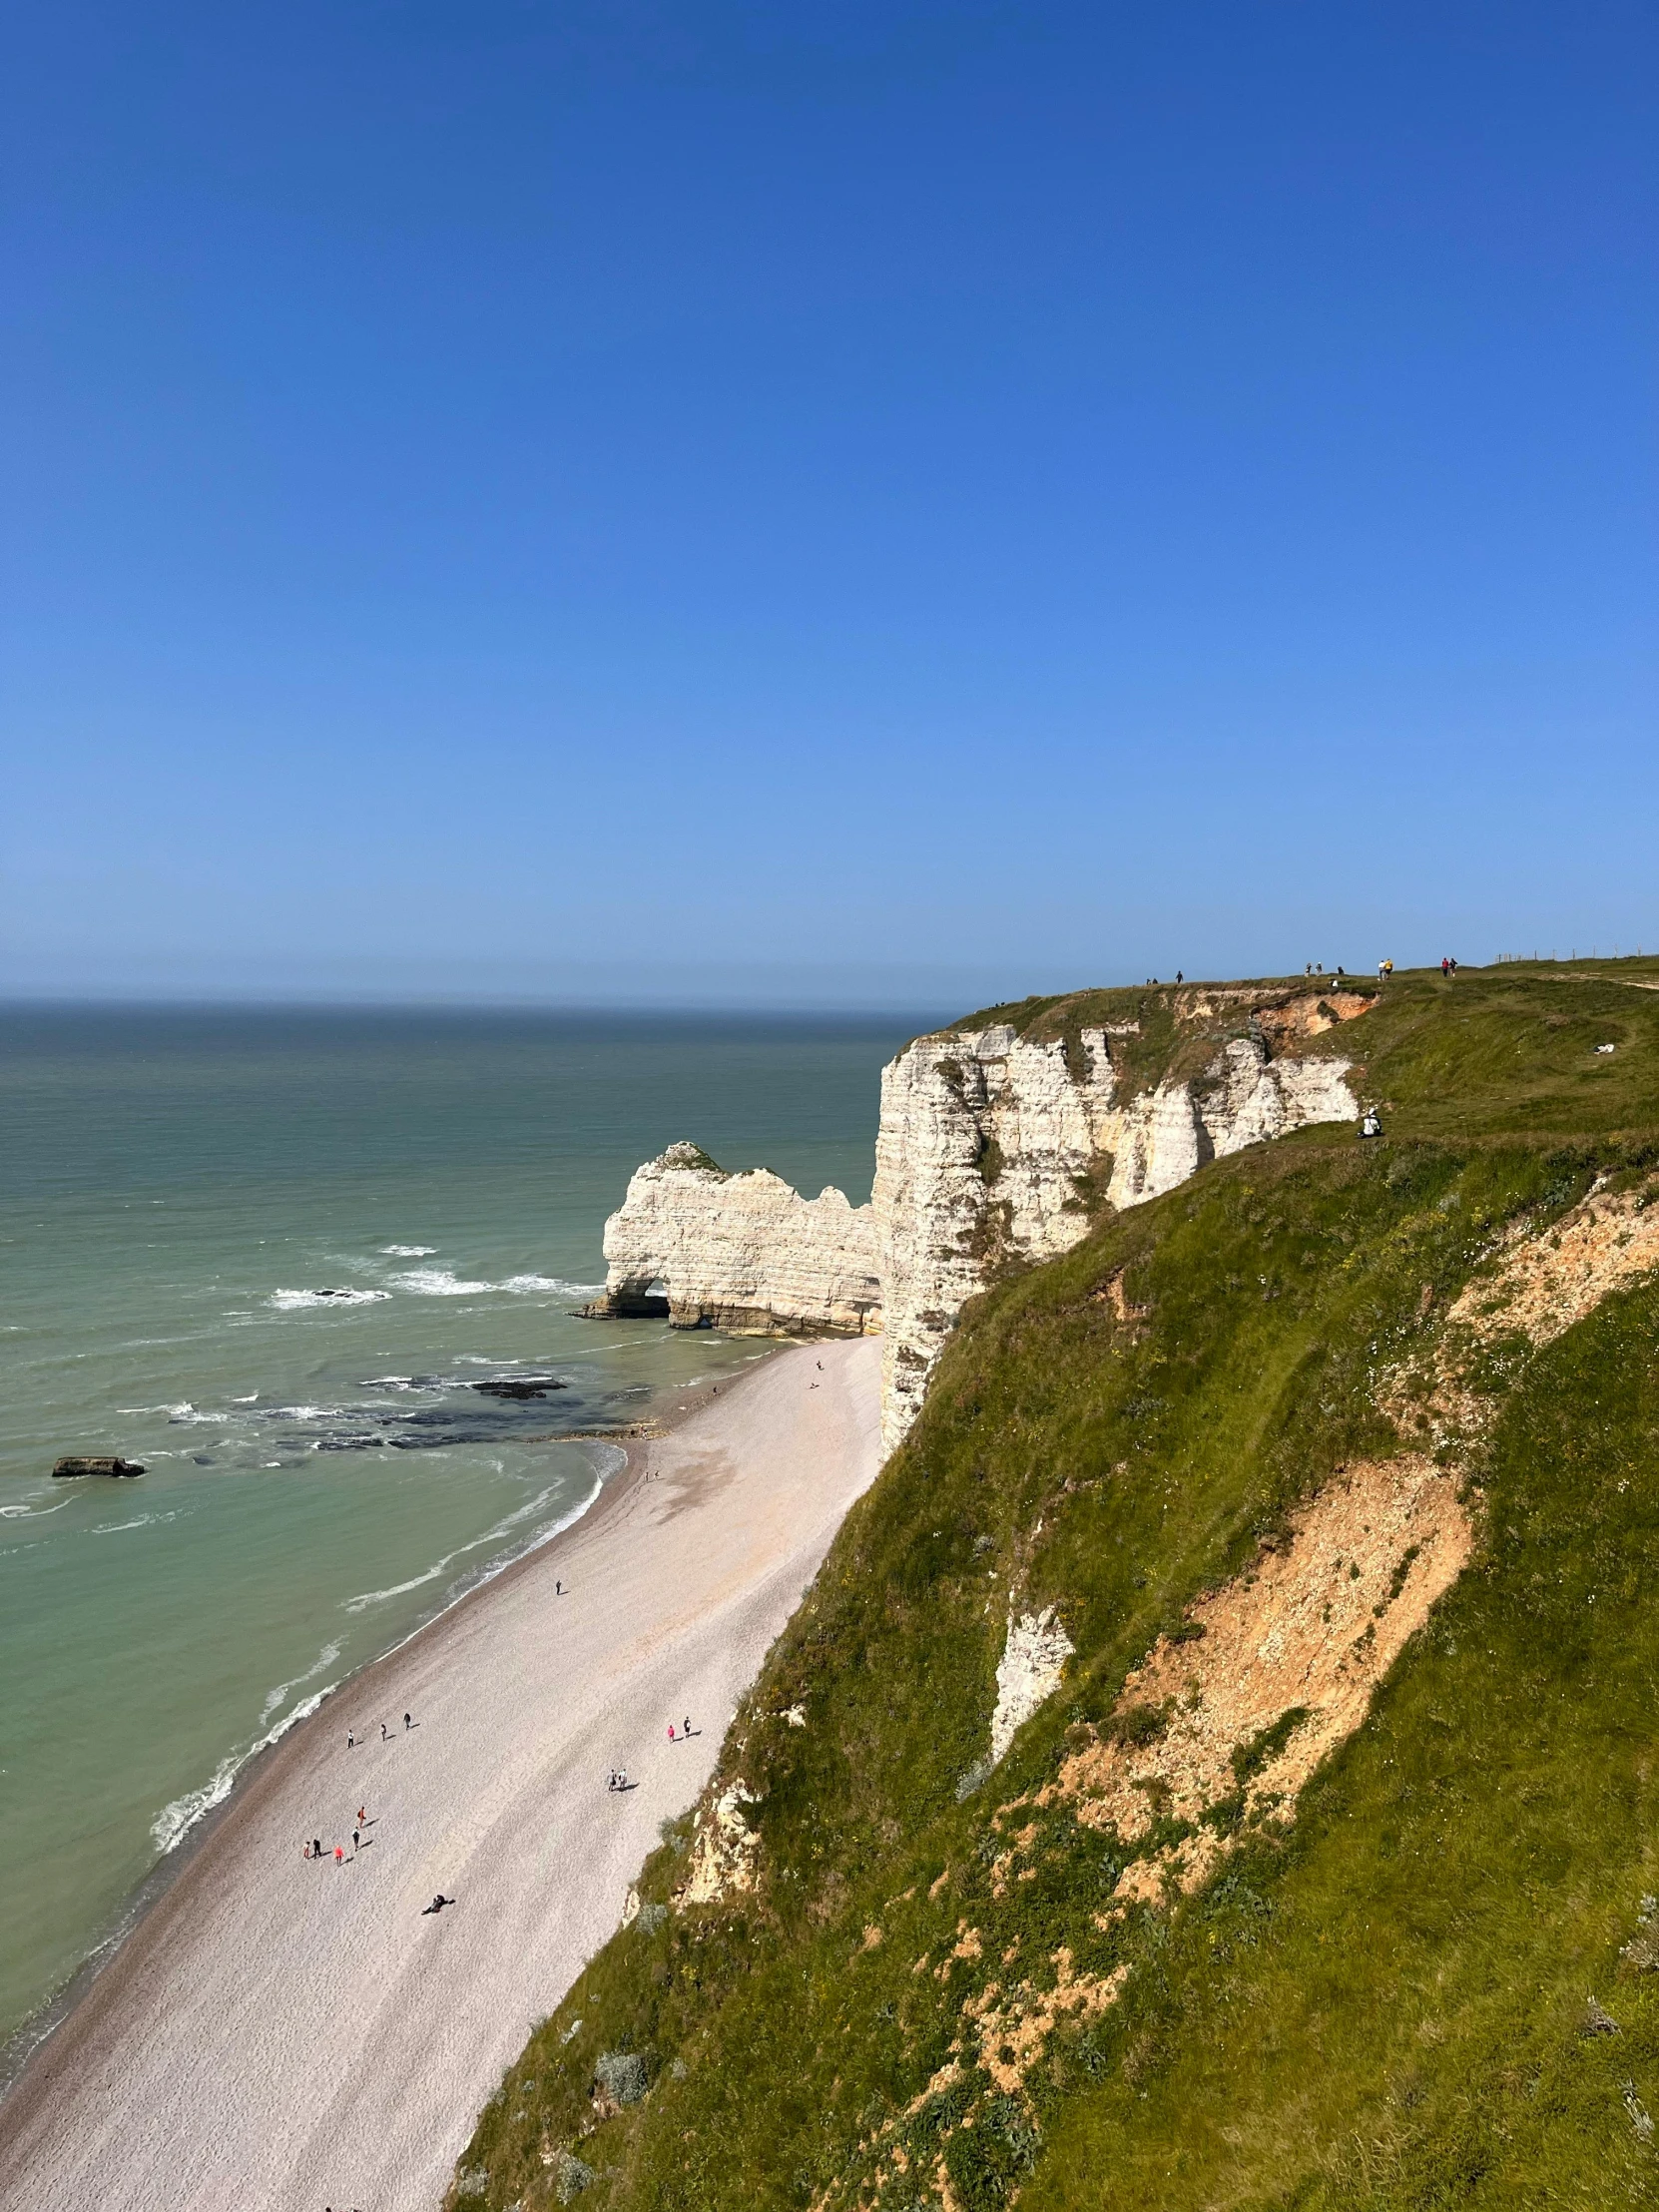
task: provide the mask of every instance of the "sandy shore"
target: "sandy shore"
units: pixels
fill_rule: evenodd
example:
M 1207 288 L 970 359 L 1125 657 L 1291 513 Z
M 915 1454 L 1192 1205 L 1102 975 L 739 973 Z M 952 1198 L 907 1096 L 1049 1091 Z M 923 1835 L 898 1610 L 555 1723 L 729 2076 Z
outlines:
M 706 1779 L 734 1709 L 853 1500 L 877 1470 L 878 1343 L 863 1341 L 782 1352 L 631 1459 L 586 1519 L 347 1686 L 283 1743 L 235 1796 L 222 1823 L 0 2103 L 0 2206 L 7 2212 L 433 2212 L 481 2105 L 528 2034 L 618 1923 L 629 1884 L 667 1817 L 686 1810 Z M 305 1862 L 303 1839 L 345 1846 L 345 1864 Z M 613 1763 L 640 1783 L 624 1797 L 606 1791 Z M 690 1713 L 699 1735 L 670 1745 L 666 1726 Z M 358 1805 L 370 1819 L 355 1859 L 350 1838 Z M 440 1891 L 458 1903 L 435 1918 L 420 1911 Z

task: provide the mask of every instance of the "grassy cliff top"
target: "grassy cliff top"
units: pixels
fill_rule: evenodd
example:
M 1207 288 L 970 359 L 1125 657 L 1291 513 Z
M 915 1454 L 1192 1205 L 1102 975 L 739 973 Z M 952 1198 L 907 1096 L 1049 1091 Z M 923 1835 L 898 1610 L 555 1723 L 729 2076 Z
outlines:
M 975 1303 L 943 1356 L 920 1422 L 853 1513 L 734 1725 L 711 1794 L 743 1782 L 755 1885 L 691 1906 L 681 1894 L 710 1822 L 672 1827 L 639 1883 L 646 1909 L 601 1951 L 513 2068 L 463 2157 L 451 2205 L 668 2212 L 1157 2209 L 1585 2206 L 1659 2201 L 1659 1768 L 1652 1721 L 1659 1639 L 1659 1280 L 1644 1272 L 1659 1195 L 1659 962 L 1396 976 L 1372 1010 L 1332 1032 L 1385 1108 L 1382 1143 L 1323 1127 L 1231 1157 Z M 1176 1753 L 1287 1636 L 1306 1645 L 1308 1690 L 1219 1756 L 1220 1784 L 1186 1795 Z M 1010 1619 L 1054 1624 L 1074 1648 L 1059 1683 L 990 1768 L 989 1733 Z M 1388 1501 L 1432 1498 L 1418 1541 L 1387 1533 Z M 1324 1713 L 1331 1749 L 1296 1768 Z
M 1110 1039 L 1121 1092 L 1197 1072 L 1229 1036 L 1265 1032 L 1274 1051 L 1335 1054 L 1357 1061 L 1356 1087 L 1396 1117 L 1401 1134 L 1469 1134 L 1530 1126 L 1582 1133 L 1644 1123 L 1659 1096 L 1653 1010 L 1659 1003 L 1659 958 L 1589 963 L 1518 963 L 1461 971 L 1449 982 L 1435 969 L 1396 973 L 1384 987 L 1366 977 L 1300 977 L 1088 990 L 983 1009 L 937 1034 L 964 1035 L 1002 1024 L 1032 1042 L 1075 1041 L 1084 1028 L 1135 1029 Z M 1281 1017 L 1303 1006 L 1320 1025 L 1300 1033 Z

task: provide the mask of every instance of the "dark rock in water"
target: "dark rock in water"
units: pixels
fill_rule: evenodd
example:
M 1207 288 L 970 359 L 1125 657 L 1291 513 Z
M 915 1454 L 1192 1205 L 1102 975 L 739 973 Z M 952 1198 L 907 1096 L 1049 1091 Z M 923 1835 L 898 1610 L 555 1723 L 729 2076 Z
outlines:
M 316 1440 L 313 1447 L 316 1451 L 348 1451 L 384 1447 L 385 1439 L 377 1435 L 355 1435 L 351 1436 L 326 1436 Z
M 90 1475 L 133 1477 L 141 1475 L 146 1471 L 143 1465 L 118 1456 L 64 1456 L 57 1461 L 52 1470 L 53 1477 L 74 1477 Z
M 500 1443 L 502 1439 L 501 1431 L 496 1429 L 476 1429 L 457 1428 L 436 1432 L 427 1431 L 390 1436 L 388 1442 L 393 1448 L 404 1449 L 430 1448 L 465 1443 Z
M 550 1391 L 566 1389 L 568 1385 L 561 1381 L 549 1378 L 525 1378 L 521 1379 L 496 1379 L 468 1384 L 478 1393 L 504 1399 L 519 1400 L 540 1399 Z

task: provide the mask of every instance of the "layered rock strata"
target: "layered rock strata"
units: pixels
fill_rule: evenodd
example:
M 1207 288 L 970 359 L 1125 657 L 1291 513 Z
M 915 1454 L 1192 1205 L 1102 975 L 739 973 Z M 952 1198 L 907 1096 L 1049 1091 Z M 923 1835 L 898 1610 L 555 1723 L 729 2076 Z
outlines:
M 607 1293 L 590 1311 L 613 1315 L 666 1313 L 674 1324 L 773 1334 L 883 1334 L 882 1445 L 894 1449 L 914 1420 L 936 1360 L 965 1303 L 1007 1264 L 1056 1258 L 1081 1240 L 1104 1209 L 1124 1209 L 1163 1195 L 1211 1160 L 1313 1123 L 1358 1118 L 1348 1060 L 1304 1051 L 1309 1041 L 1373 1003 L 1359 990 L 1189 986 L 1146 1001 L 1162 1040 L 1154 1052 L 1136 1020 L 1087 1024 L 1035 1039 L 1003 1021 L 944 1031 L 914 1040 L 883 1070 L 873 1201 L 856 1209 L 834 1188 L 810 1201 L 764 1169 L 732 1175 L 687 1143 L 640 1167 L 606 1229 Z
M 692 1144 L 676 1144 L 633 1174 L 622 1208 L 606 1224 L 603 1249 L 608 1266 L 606 1292 L 588 1312 L 599 1315 L 665 1314 L 677 1328 L 718 1327 L 736 1334 L 855 1335 L 880 1333 L 881 1307 L 875 1226 L 870 1206 L 855 1208 L 832 1186 L 811 1201 L 768 1170 L 727 1172 Z
M 918 1038 L 884 1070 L 873 1205 L 881 1236 L 880 1270 L 884 1310 L 883 1445 L 896 1447 L 918 1412 L 929 1375 L 963 1305 L 1001 1264 L 1055 1258 L 1085 1237 L 1102 1203 L 1121 1210 L 1164 1194 L 1212 1159 L 1311 1123 L 1358 1116 L 1345 1059 L 1271 1057 L 1267 1034 L 1258 1022 L 1221 1045 L 1197 1077 L 1168 1080 L 1120 1102 L 1107 1028 L 1081 1028 L 1074 1041 L 1030 1042 L 1005 1025 Z

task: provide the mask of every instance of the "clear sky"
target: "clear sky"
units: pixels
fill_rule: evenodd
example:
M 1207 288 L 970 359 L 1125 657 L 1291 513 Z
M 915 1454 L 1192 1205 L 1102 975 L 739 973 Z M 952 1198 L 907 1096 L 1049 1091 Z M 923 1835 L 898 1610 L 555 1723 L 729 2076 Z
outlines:
M 0 609 L 6 766 L 0 803 L 0 990 L 942 1005 L 1141 976 L 1659 944 L 1655 339 L 1659 315 L 1659 11 L 1592 0 L 1339 4 L 650 0 L 299 0 L 277 7 L 57 0 L 10 13 L 0 65 L 5 170 L 0 361 Z

